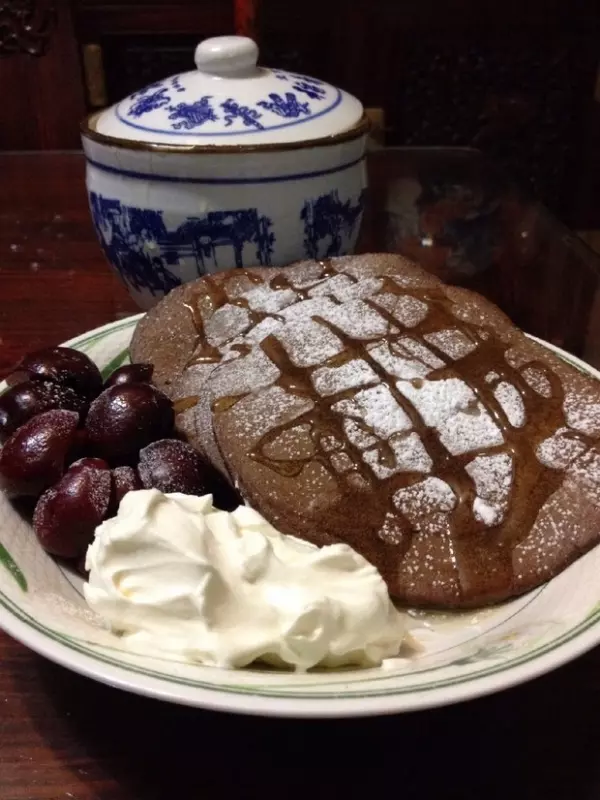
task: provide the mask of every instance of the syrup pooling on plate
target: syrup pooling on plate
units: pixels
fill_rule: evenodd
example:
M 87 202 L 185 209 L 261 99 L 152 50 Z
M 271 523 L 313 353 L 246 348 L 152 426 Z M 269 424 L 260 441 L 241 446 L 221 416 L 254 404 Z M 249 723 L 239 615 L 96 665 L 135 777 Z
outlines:
M 544 364 L 531 361 L 516 369 L 505 358 L 510 347 L 489 330 L 461 320 L 452 313 L 452 304 L 439 289 L 406 289 L 389 276 L 371 280 L 379 285 L 369 294 L 364 292 L 361 282 L 348 273 L 332 270 L 318 282 L 298 289 L 282 272 L 269 281 L 272 291 L 293 290 L 297 301 L 281 311 L 282 327 L 260 341 L 260 348 L 280 372 L 274 384 L 287 394 L 310 400 L 311 409 L 266 433 L 251 448 L 250 458 L 288 478 L 299 474 L 308 463 L 317 461 L 334 477 L 341 492 L 340 514 L 362 486 L 360 502 L 373 505 L 375 537 L 392 517 L 395 529 L 385 542 L 393 542 L 396 553 L 408 550 L 415 527 L 410 505 L 429 502 L 433 493 L 446 504 L 444 520 L 437 520 L 440 534 L 447 522 L 461 585 L 468 586 L 480 570 L 493 566 L 499 586 L 512 582 L 512 550 L 529 532 L 541 507 L 561 484 L 564 472 L 542 463 L 536 455 L 539 446 L 566 423 L 563 410 L 564 394 L 561 382 Z M 309 323 L 340 342 L 339 351 L 301 367 L 285 337 L 286 329 L 301 317 L 303 301 L 307 301 Z M 284 460 L 269 454 L 271 447 L 287 430 L 308 429 L 313 450 L 301 457 Z M 333 372 L 354 363 L 360 364 L 358 384 L 329 393 L 315 388 L 324 369 Z M 435 419 L 443 393 L 459 397 L 456 403 L 465 435 L 447 419 Z M 487 492 L 494 469 L 507 486 L 504 500 L 491 504 L 477 493 L 481 484 Z M 532 388 L 519 370 L 537 369 L 551 387 L 550 397 L 544 397 Z M 248 392 L 215 397 L 213 413 L 229 412 Z M 410 356 L 416 374 L 399 377 L 390 356 Z M 397 301 L 415 312 L 410 324 L 404 324 L 389 308 Z M 396 429 L 384 436 L 376 429 L 386 415 L 396 416 Z M 356 319 L 343 319 L 343 297 L 351 298 L 354 291 Z M 589 448 L 592 440 L 572 430 L 567 434 Z M 326 283 L 331 276 L 340 288 L 328 294 Z M 331 448 L 327 439 L 340 443 Z

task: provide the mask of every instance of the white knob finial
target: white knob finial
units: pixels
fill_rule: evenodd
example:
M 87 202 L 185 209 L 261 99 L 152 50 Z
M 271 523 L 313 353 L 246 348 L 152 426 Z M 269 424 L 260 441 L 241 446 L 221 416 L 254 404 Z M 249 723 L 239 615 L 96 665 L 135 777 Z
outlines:
M 198 70 L 212 75 L 226 77 L 250 75 L 255 72 L 258 55 L 258 47 L 252 39 L 240 36 L 223 36 L 207 39 L 198 44 L 195 51 L 195 62 Z

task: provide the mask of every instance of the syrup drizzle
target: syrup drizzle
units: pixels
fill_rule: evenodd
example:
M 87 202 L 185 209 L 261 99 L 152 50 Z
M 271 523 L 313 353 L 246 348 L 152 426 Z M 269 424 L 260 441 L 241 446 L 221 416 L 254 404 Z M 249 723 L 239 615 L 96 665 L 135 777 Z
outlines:
M 186 368 L 195 365 L 217 363 L 221 361 L 222 356 L 219 350 L 207 341 L 204 332 L 205 321 L 211 317 L 217 309 L 229 302 L 227 295 L 223 287 L 210 276 L 206 276 L 200 284 L 186 287 L 183 304 L 190 314 L 196 333 L 196 342 L 191 356 L 187 363 Z
M 174 412 L 176 415 L 182 413 L 187 410 L 197 405 L 199 399 L 200 399 L 198 395 L 193 395 L 189 396 L 183 397 L 174 402 L 173 407 Z
M 550 398 L 539 396 L 505 357 L 510 346 L 486 329 L 460 320 L 452 312 L 452 305 L 440 289 L 405 289 L 387 276 L 379 292 L 412 297 L 427 303 L 430 311 L 420 323 L 408 328 L 371 298 L 363 300 L 400 332 L 386 336 L 391 348 L 406 355 L 399 340 L 407 334 L 436 356 L 445 365 L 428 372 L 428 382 L 458 376 L 468 386 L 499 429 L 505 443 L 454 455 L 445 447 L 435 429 L 427 427 L 415 407 L 395 386 L 395 381 L 371 355 L 366 346 L 383 338 L 378 335 L 369 340 L 356 340 L 325 319 L 312 317 L 343 341 L 343 351 L 313 368 L 299 368 L 293 363 L 279 340 L 271 334 L 259 345 L 281 372 L 275 384 L 291 395 L 312 399 L 314 408 L 290 422 L 266 433 L 250 452 L 251 458 L 285 477 L 296 477 L 311 461 L 321 464 L 341 490 L 340 515 L 348 508 L 348 496 L 356 497 L 357 477 L 366 490 L 359 500 L 372 506 L 375 533 L 392 514 L 402 545 L 393 547 L 396 559 L 410 547 L 412 526 L 399 514 L 393 501 L 394 493 L 424 480 L 423 472 L 399 472 L 384 480 L 376 479 L 363 460 L 363 452 L 349 441 L 343 428 L 343 417 L 331 410 L 334 404 L 353 397 L 365 387 L 348 390 L 323 398 L 315 391 L 311 378 L 312 372 L 321 367 L 336 367 L 356 357 L 366 362 L 388 388 L 409 419 L 433 463 L 432 474 L 449 484 L 457 500 L 448 520 L 461 586 L 466 591 L 482 572 L 493 566 L 497 587 L 509 586 L 513 578 L 511 551 L 529 533 L 542 506 L 559 487 L 563 479 L 562 471 L 545 466 L 537 457 L 537 447 L 560 428 L 567 427 L 563 409 L 564 392 L 560 379 L 544 364 L 533 360 L 520 368 L 536 367 L 552 386 Z M 475 483 L 465 468 L 474 458 L 508 452 L 512 457 L 513 473 L 509 505 L 502 523 L 492 529 L 474 515 Z M 285 461 L 268 457 L 264 451 L 287 430 L 307 425 L 314 448 L 310 455 Z M 425 337 L 444 328 L 456 329 L 477 346 L 455 362 Z M 513 427 L 493 391 L 502 380 L 513 384 L 522 399 L 527 419 L 520 428 Z M 340 475 L 331 465 L 331 453 L 322 445 L 329 435 L 343 443 L 343 452 L 352 460 L 352 469 Z M 292 289 L 300 301 L 309 297 L 308 289 L 296 289 L 282 271 L 268 282 L 273 290 Z M 378 459 L 381 465 L 392 468 L 396 458 L 388 442 L 377 440 Z M 231 409 L 244 395 L 217 398 L 212 409 L 217 414 Z M 330 261 L 321 262 L 321 280 L 338 274 Z M 594 440 L 570 429 L 569 436 L 591 446 Z M 369 425 L 353 420 L 366 435 L 375 433 Z M 271 315 L 251 312 L 253 324 Z M 498 375 L 491 383 L 484 380 L 490 371 Z M 420 388 L 424 381 L 414 378 L 413 387 Z M 383 544 L 378 538 L 373 547 L 381 551 Z M 247 302 L 224 300 L 247 308 Z M 352 275 L 342 273 L 357 283 Z M 420 360 L 413 352 L 409 357 Z
M 205 324 L 219 308 L 228 305 L 244 308 L 248 314 L 249 323 L 248 328 L 254 326 L 270 316 L 277 316 L 254 310 L 250 307 L 248 299 L 243 297 L 230 298 L 224 285 L 211 276 L 205 276 L 204 280 L 198 285 L 190 285 L 184 299 L 183 305 L 191 315 L 193 324 L 196 331 L 196 343 L 192 354 L 185 368 L 199 364 L 218 364 L 222 359 L 222 354 L 220 350 L 208 342 L 205 333 Z M 248 345 L 242 343 L 234 345 L 231 349 L 238 352 L 242 355 L 246 355 L 251 349 Z M 254 284 L 263 284 L 263 279 L 259 276 L 252 273 L 245 272 L 244 277 Z

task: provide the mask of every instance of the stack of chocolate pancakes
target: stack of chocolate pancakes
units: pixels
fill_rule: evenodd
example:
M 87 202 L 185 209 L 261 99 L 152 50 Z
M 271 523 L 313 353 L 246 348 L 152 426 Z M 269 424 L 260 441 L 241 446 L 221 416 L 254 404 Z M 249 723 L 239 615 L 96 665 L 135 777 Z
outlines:
M 175 400 L 179 430 L 238 487 L 245 500 L 282 531 L 321 545 L 346 541 L 380 570 L 393 597 L 411 604 L 464 608 L 499 601 L 523 592 L 552 577 L 600 539 L 600 384 L 524 336 L 495 306 L 476 294 L 446 285 L 398 255 L 374 254 L 300 263 L 281 269 L 256 268 L 223 272 L 176 289 L 139 322 L 131 347 L 132 360 L 153 362 L 156 384 Z

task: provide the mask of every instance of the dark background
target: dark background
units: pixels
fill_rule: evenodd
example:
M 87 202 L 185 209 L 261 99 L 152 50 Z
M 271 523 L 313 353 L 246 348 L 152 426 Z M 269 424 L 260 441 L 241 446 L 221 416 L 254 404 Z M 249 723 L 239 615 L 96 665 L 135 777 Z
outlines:
M 576 230 L 600 229 L 600 0 L 526 0 L 503 2 L 472 0 L 176 0 L 0 0 L 0 150 L 66 149 L 79 147 L 78 122 L 86 111 L 112 102 L 152 81 L 193 67 L 193 49 L 201 38 L 235 32 L 253 35 L 260 45 L 262 64 L 303 71 L 330 81 L 356 94 L 368 108 L 383 109 L 386 145 L 468 145 L 478 147 L 498 161 Z

